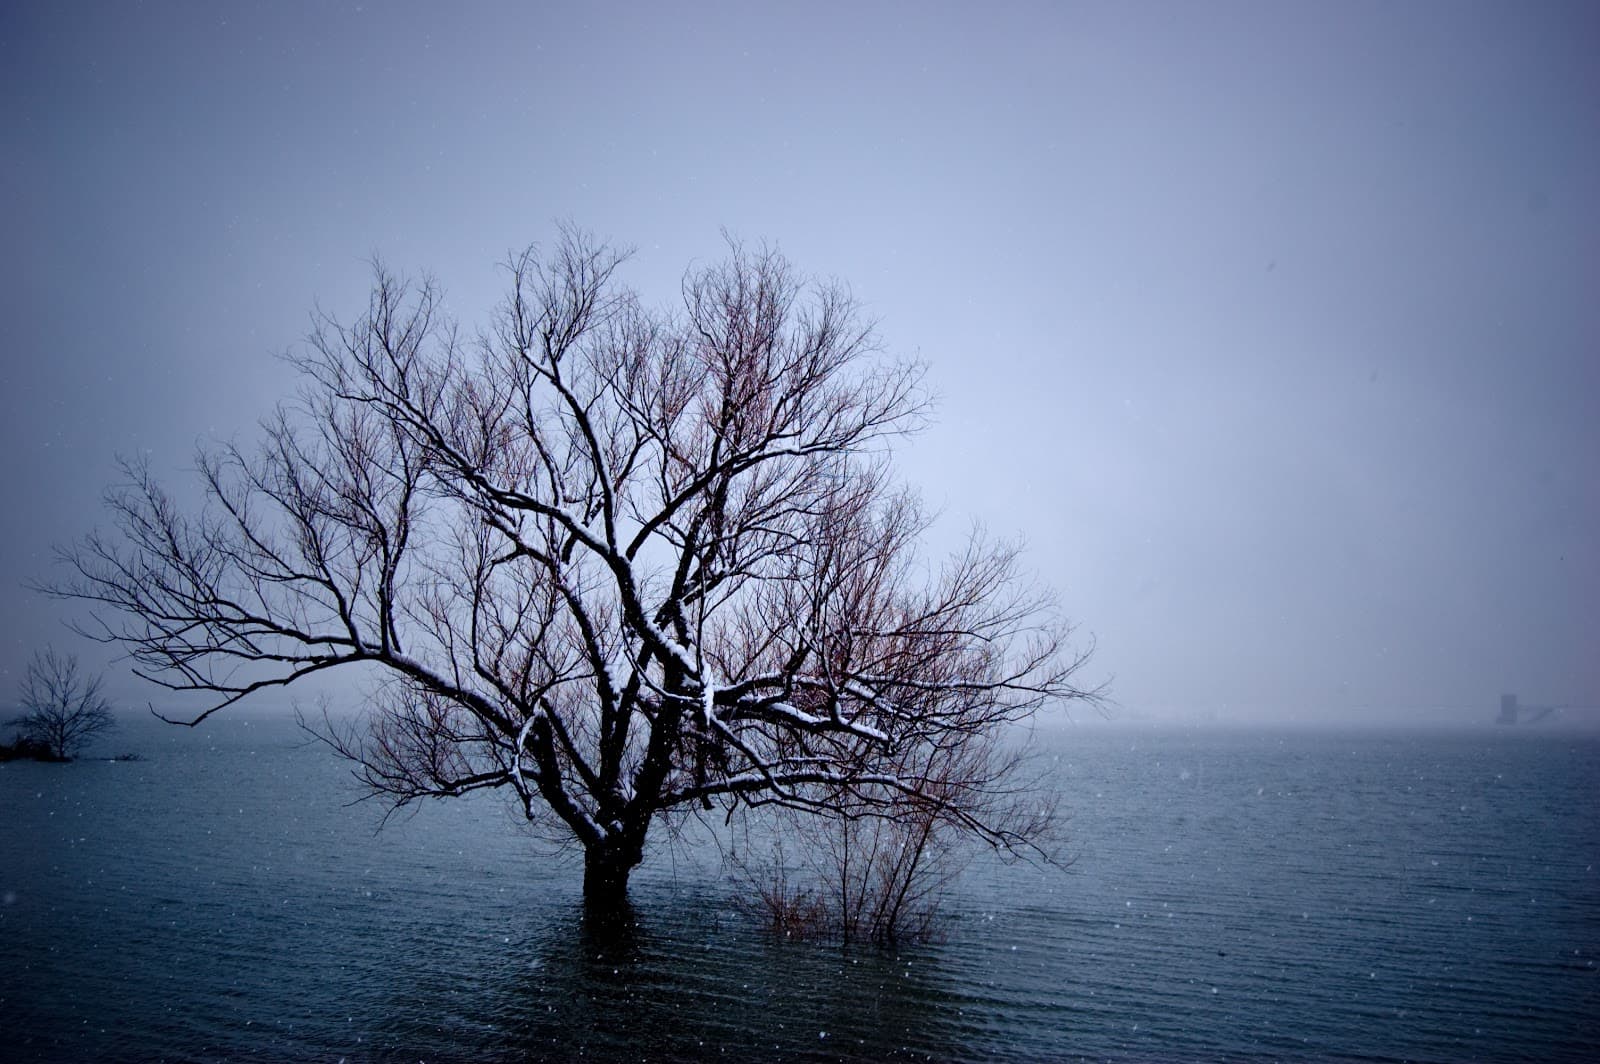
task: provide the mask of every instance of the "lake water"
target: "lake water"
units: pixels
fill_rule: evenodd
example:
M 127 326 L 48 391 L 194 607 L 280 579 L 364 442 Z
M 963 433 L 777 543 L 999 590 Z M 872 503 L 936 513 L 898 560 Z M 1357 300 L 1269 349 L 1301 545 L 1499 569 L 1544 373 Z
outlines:
M 633 881 L 637 928 L 623 940 L 594 938 L 579 921 L 579 866 L 524 837 L 493 797 L 438 804 L 374 832 L 380 809 L 357 804 L 345 767 L 284 723 L 228 719 L 189 732 L 136 723 L 111 744 L 144 754 L 144 762 L 0 766 L 0 1056 L 20 1060 L 841 1060 L 1581 1060 L 1600 1042 L 1600 739 L 1509 729 L 1456 734 L 1198 733 L 1079 728 L 1053 738 L 1077 856 L 1068 872 L 976 863 L 964 876 L 939 942 L 891 953 L 769 940 L 729 900 L 734 886 L 704 849 L 656 853 Z

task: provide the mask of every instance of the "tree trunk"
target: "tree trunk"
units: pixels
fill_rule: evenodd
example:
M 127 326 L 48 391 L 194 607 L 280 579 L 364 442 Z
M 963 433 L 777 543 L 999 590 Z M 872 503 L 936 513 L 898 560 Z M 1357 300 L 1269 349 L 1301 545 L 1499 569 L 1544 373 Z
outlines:
M 627 884 L 630 872 L 642 859 L 642 849 L 625 843 L 609 841 L 603 844 L 587 848 L 585 852 L 583 892 L 586 911 L 595 916 L 620 916 L 628 911 Z

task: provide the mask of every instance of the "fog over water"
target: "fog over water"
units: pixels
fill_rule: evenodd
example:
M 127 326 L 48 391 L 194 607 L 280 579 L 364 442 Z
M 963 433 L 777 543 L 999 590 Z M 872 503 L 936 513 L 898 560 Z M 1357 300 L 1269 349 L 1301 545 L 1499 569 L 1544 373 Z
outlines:
M 182 485 L 198 438 L 242 438 L 296 382 L 276 356 L 304 336 L 314 305 L 348 320 L 364 307 L 370 256 L 438 278 L 467 328 L 483 322 L 504 286 L 495 262 L 568 219 L 638 249 L 626 277 L 654 300 L 674 301 L 684 266 L 719 255 L 722 231 L 777 243 L 803 269 L 849 281 L 893 350 L 925 358 L 941 401 L 936 424 L 902 450 L 898 468 L 944 513 L 933 546 L 947 548 L 975 521 L 1028 542 L 1031 562 L 1098 646 L 1094 665 L 1127 720 L 1490 722 L 1505 691 L 1577 723 L 1600 721 L 1600 253 L 1600 10 L 1587 3 L 815 5 L 483 4 L 151 5 L 7 3 L 0 14 L 0 191 L 10 205 L 0 277 L 0 702 L 44 642 L 106 662 L 57 626 L 66 613 L 22 586 L 49 573 L 50 548 L 95 526 L 116 454 L 141 455 Z M 107 681 L 124 705 L 154 697 L 115 665 Z

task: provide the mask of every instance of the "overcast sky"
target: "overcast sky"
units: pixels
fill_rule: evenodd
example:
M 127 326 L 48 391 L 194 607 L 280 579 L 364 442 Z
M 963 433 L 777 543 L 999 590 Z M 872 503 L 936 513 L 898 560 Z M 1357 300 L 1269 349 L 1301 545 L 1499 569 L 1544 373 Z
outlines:
M 1098 646 L 1094 666 L 1128 719 L 1490 719 L 1500 694 L 1600 707 L 1600 5 L 1591 4 L 1340 3 L 1004 4 L 257 4 L 0 4 L 0 174 L 6 253 L 0 260 L 0 699 L 43 643 L 105 660 L 60 626 L 61 610 L 21 586 L 50 573 L 51 547 L 105 521 L 98 502 L 119 454 L 146 453 L 178 483 L 200 438 L 243 437 L 295 381 L 276 356 L 304 337 L 315 304 L 350 319 L 364 304 L 370 256 L 437 276 L 463 321 L 481 320 L 502 290 L 496 262 L 568 219 L 639 250 L 625 276 L 652 299 L 673 300 L 684 266 L 718 256 L 722 230 L 776 243 L 804 270 L 849 281 L 893 350 L 925 359 L 941 401 L 936 425 L 901 452 L 900 469 L 944 515 L 935 540 L 954 540 L 973 519 L 1028 542 L 1031 562 Z M 153 698 L 119 667 L 107 679 L 125 699 Z

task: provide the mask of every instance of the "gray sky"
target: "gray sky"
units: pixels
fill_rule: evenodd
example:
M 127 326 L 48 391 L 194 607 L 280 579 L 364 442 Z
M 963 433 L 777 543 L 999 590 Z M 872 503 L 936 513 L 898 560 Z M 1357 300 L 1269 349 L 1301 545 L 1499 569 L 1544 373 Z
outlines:
M 438 276 L 463 320 L 479 321 L 501 292 L 496 263 L 565 218 L 639 249 L 627 279 L 666 302 L 686 264 L 719 255 L 721 230 L 778 243 L 804 270 L 849 280 L 893 349 L 925 358 L 942 399 L 938 423 L 901 455 L 901 469 L 945 515 L 935 539 L 950 542 L 973 520 L 1028 541 L 1031 561 L 1098 645 L 1093 675 L 1111 678 L 1125 717 L 1489 719 L 1502 689 L 1532 700 L 1600 705 L 1600 11 L 1594 4 L 1338 3 L 1317 4 L 709 4 L 303 5 L 0 4 L 0 182 L 8 253 L 0 261 L 0 690 L 9 695 L 31 651 L 46 642 L 104 660 L 57 625 L 63 611 L 20 586 L 49 572 L 51 546 L 94 527 L 116 453 L 147 453 L 179 482 L 198 438 L 244 436 L 294 381 L 275 356 L 304 336 L 315 303 L 349 319 L 365 301 L 369 256 Z M 107 679 L 123 697 L 151 697 L 119 671 Z

